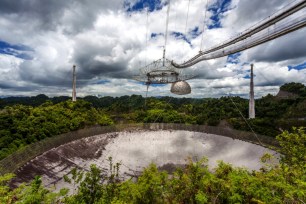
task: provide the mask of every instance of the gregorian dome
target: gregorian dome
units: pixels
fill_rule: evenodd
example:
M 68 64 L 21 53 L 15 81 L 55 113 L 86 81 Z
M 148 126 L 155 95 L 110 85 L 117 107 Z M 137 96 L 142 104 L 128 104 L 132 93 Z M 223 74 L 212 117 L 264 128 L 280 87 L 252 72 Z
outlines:
M 173 93 L 179 95 L 183 95 L 190 94 L 191 92 L 191 88 L 189 84 L 185 81 L 178 81 L 173 83 L 172 82 L 171 91 Z

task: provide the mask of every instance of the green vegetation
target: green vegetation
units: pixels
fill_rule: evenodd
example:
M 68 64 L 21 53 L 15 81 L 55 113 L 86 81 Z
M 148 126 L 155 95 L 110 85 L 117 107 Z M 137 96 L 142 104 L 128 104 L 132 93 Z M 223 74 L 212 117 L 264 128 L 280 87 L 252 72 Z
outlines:
M 280 87 L 281 92 L 282 91 L 285 91 L 296 94 L 303 96 L 306 96 L 306 88 L 303 84 L 299 83 L 296 83 L 293 82 L 285 84 L 284 85 Z
M 266 154 L 262 157 L 263 167 L 258 171 L 254 171 L 250 172 L 242 168 L 237 168 L 222 162 L 212 171 L 208 171 L 207 160 L 203 159 L 196 162 L 190 161 L 185 167 L 177 169 L 174 173 L 170 175 L 164 171 L 159 171 L 157 167 L 153 164 L 146 168 L 140 176 L 134 180 L 120 181 L 118 176 L 120 169 L 120 164 L 113 164 L 109 157 L 110 171 L 105 172 L 92 165 L 89 171 L 85 172 L 73 169 L 70 174 L 63 177 L 66 181 L 76 186 L 76 190 L 73 195 L 67 195 L 68 190 L 63 189 L 56 193 L 43 188 L 40 180 L 38 176 L 30 185 L 22 185 L 14 190 L 10 190 L 7 185 L 8 181 L 14 176 L 11 173 L 0 177 L 0 203 L 57 203 L 82 204 L 105 203 L 222 203 L 255 203 L 259 204 L 266 203 L 272 204 L 287 203 L 305 203 L 306 199 L 306 137 L 305 130 L 301 128 L 295 129 L 292 133 L 284 132 L 277 137 L 281 145 L 280 151 L 283 155 L 279 164 L 272 164 L 268 162 L 271 158 L 271 155 Z
M 117 97 L 103 97 L 87 96 L 73 104 L 68 97 L 58 97 L 50 98 L 42 94 L 34 97 L 13 97 L 0 99 L 0 160 L 13 152 L 22 147 L 45 138 L 97 124 L 104 125 L 109 125 L 115 123 L 152 123 L 156 122 L 165 123 L 177 123 L 207 125 L 215 126 L 220 125 L 240 130 L 250 131 L 249 127 L 241 116 L 248 117 L 248 100 L 237 97 L 222 97 L 218 99 L 202 99 L 180 98 L 164 97 L 158 98 L 150 97 L 146 99 L 137 95 Z M 284 130 L 290 130 L 292 126 L 306 126 L 306 110 L 305 85 L 297 83 L 289 83 L 281 87 L 281 90 L 291 91 L 297 94 L 298 97 L 282 99 L 269 95 L 256 100 L 256 119 L 249 120 L 250 125 L 256 133 L 273 137 L 279 134 Z
M 119 179 L 120 164 L 113 164 L 109 157 L 110 171 L 106 172 L 92 165 L 89 171 L 84 172 L 74 168 L 69 175 L 64 176 L 64 180 L 76 188 L 69 195 L 67 188 L 55 193 L 52 189 L 45 189 L 42 185 L 41 179 L 37 177 L 29 184 L 23 184 L 14 189 L 8 187 L 9 181 L 15 176 L 11 174 L 0 176 L 0 203 L 80 203 L 84 204 L 99 203 L 261 203 L 306 203 L 306 134 L 303 128 L 291 130 L 292 126 L 306 126 L 306 100 L 305 88 L 303 84 L 290 83 L 282 86 L 280 90 L 296 94 L 292 98 L 288 97 L 282 98 L 269 95 L 256 100 L 256 119 L 248 120 L 252 127 L 257 133 L 277 138 L 281 146 L 279 151 L 283 155 L 279 164 L 270 164 L 271 155 L 263 155 L 262 160 L 264 167 L 260 170 L 251 172 L 242 168 L 237 168 L 222 162 L 212 171 L 208 171 L 207 160 L 191 161 L 184 167 L 177 169 L 171 176 L 166 172 L 162 172 L 153 164 L 146 168 L 139 177 L 125 181 Z M 100 98 L 88 96 L 74 103 L 70 101 L 68 97 L 58 97 L 50 98 L 44 95 L 40 95 L 33 97 L 13 97 L 0 99 L 0 159 L 29 144 L 63 133 L 95 125 L 110 125 L 118 123 L 127 123 L 152 122 L 218 125 L 249 131 L 249 127 L 241 116 L 247 117 L 248 109 L 248 101 L 239 97 L 222 97 L 218 99 L 198 99 L 162 97 L 158 98 L 150 97 L 146 100 L 141 96 L 104 97 Z
M 39 106 L 35 107 L 20 105 L 8 106 L 0 111 L 0 159 L 2 159 L 8 155 L 28 144 L 30 144 L 52 136 L 83 128 L 87 126 L 91 126 L 96 124 L 103 125 L 109 125 L 114 123 L 102 110 L 98 110 L 92 107 L 92 105 L 88 102 L 81 100 L 73 104 L 70 100 L 53 105 L 50 101 L 46 102 Z

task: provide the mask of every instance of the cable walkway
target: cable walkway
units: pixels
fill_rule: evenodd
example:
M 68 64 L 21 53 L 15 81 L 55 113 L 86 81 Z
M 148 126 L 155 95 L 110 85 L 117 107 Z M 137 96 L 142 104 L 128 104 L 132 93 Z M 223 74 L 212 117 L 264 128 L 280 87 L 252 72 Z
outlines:
M 177 68 L 186 68 L 192 66 L 197 63 L 204 60 L 214 59 L 222 57 L 242 51 L 256 46 L 280 37 L 287 34 L 302 28 L 306 26 L 306 14 L 305 12 L 299 16 L 289 20 L 285 22 L 280 22 L 285 19 L 295 13 L 306 7 L 306 0 L 302 0 L 297 2 L 295 1 L 289 4 L 285 7 L 267 18 L 261 21 L 255 25 L 249 28 L 240 34 L 236 37 L 231 39 L 205 51 L 200 51 L 198 54 L 187 61 L 181 64 L 173 62 L 171 64 Z M 273 24 L 272 31 L 270 28 Z M 276 24 L 279 23 L 280 21 L 279 25 Z

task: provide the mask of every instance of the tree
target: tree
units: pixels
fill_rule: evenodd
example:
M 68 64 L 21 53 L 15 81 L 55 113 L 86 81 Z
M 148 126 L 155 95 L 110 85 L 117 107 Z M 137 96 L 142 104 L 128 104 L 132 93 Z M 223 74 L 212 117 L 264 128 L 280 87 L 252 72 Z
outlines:
M 280 151 L 283 164 L 290 166 L 290 168 L 295 168 L 304 169 L 304 170 L 306 174 L 306 137 L 305 128 L 300 127 L 302 128 L 293 128 L 293 132 L 284 131 L 283 133 L 276 137 L 279 142 L 281 147 Z

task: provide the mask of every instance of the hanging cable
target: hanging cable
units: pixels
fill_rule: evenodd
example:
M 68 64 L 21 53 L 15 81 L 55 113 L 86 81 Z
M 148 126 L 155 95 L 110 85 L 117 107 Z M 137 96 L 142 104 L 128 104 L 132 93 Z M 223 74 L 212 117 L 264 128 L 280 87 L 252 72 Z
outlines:
M 200 53 L 183 63 L 179 64 L 172 62 L 172 64 L 177 68 L 185 68 L 193 65 L 201 61 L 205 60 L 218 58 L 224 56 L 245 50 L 258 45 L 272 40 L 302 28 L 306 26 L 306 19 L 304 19 L 305 15 L 300 16 L 300 17 L 295 19 L 290 22 L 281 21 L 288 17 L 306 7 L 306 0 L 303 0 L 293 5 L 287 6 L 276 12 L 271 16 L 262 20 L 251 27 L 247 29 L 235 37 L 228 40 L 219 45 L 215 46 Z M 268 32 L 263 34 L 260 32 L 271 26 L 280 22 L 281 25 L 275 28 L 273 34 L 267 36 Z M 245 46 L 240 42 L 246 38 L 251 45 Z M 221 50 L 228 47 L 232 46 L 223 54 L 218 51 L 223 51 Z M 258 33 L 262 36 L 253 36 Z M 240 43 L 239 45 L 238 48 L 236 43 Z
M 174 9 L 175 14 L 174 17 L 175 15 L 174 24 L 174 30 L 176 31 L 178 26 L 176 25 L 178 24 L 177 21 L 177 13 L 178 13 L 177 9 Z M 175 5 L 174 6 L 175 8 Z
M 155 124 L 156 122 L 159 118 L 163 112 L 159 114 L 154 121 Z M 170 97 L 168 101 L 167 103 L 166 101 L 166 105 L 170 105 L 169 104 L 172 98 Z
M 72 74 L 72 70 L 70 67 L 70 69 L 64 72 L 63 71 L 63 76 L 65 77 L 59 77 L 59 82 L 57 83 L 62 84 L 64 85 L 58 90 L 63 94 L 65 94 L 67 91 L 67 87 L 71 88 L 69 87 L 71 87 L 71 77 L 70 77 Z M 68 86 L 68 82 L 69 82 L 69 86 Z
M 241 116 L 244 120 L 247 125 L 257 139 L 260 145 L 263 146 L 264 146 L 262 142 L 260 140 L 258 136 L 255 132 L 251 126 L 248 122 L 246 118 L 243 116 L 242 112 L 241 112 L 236 104 L 232 99 L 231 95 L 229 93 L 229 97 L 231 101 L 234 105 L 235 107 L 238 111 Z
M 147 103 L 147 99 L 148 91 L 150 85 L 151 84 L 147 83 L 147 86 L 145 98 L 145 104 L 144 105 L 145 111 L 147 107 L 146 108 Z
M 189 15 L 190 1 L 191 0 L 189 0 L 188 5 L 187 12 L 186 21 L 185 28 L 185 32 L 184 32 L 187 37 L 187 28 Z
M 186 20 L 184 33 L 182 33 L 182 37 L 183 41 L 182 40 L 183 46 L 183 50 L 185 50 L 185 46 L 186 46 L 184 41 L 187 41 L 188 43 L 187 34 L 187 28 L 189 15 L 190 1 L 192 0 L 189 0 L 188 3 L 187 9 Z M 185 40 L 184 38 L 185 36 Z
M 148 44 L 147 46 L 148 42 L 148 22 L 149 10 L 147 7 L 147 11 L 146 24 L 146 43 L 145 47 L 146 45 L 145 50 L 145 65 L 147 65 L 147 50 Z
M 208 7 L 209 0 L 206 0 L 206 4 L 204 16 L 204 19 L 202 31 L 201 41 L 200 48 L 200 53 L 202 51 L 202 47 L 203 41 L 204 32 L 206 24 L 206 18 Z
M 169 20 L 170 6 L 171 0 L 169 0 L 167 12 L 166 24 L 165 37 L 165 41 L 163 53 L 163 66 L 165 66 L 165 61 L 166 47 L 167 43 L 168 29 Z

